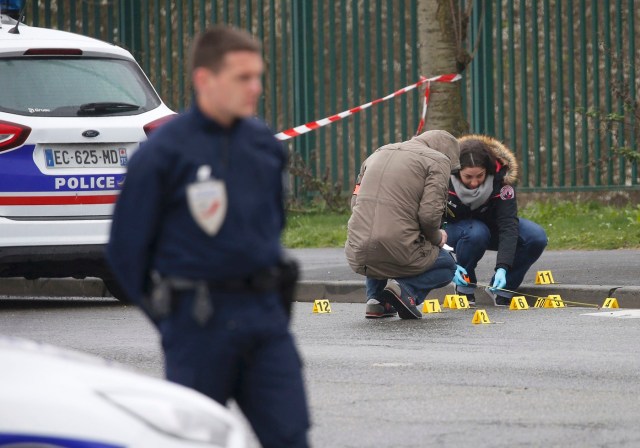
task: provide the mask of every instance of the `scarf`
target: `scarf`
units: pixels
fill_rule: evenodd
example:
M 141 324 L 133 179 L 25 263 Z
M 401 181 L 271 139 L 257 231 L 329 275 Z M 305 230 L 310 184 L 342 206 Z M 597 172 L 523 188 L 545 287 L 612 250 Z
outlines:
M 489 198 L 493 190 L 493 183 L 494 175 L 488 175 L 482 185 L 475 189 L 468 189 L 455 175 L 451 175 L 451 181 L 457 195 L 462 203 L 467 206 L 473 211 L 483 205 Z

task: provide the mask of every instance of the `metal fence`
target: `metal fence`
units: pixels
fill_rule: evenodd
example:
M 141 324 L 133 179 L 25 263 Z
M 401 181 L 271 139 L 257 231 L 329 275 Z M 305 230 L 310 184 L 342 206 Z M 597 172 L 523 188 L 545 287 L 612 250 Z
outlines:
M 619 155 L 616 149 L 624 146 L 636 152 L 640 120 L 640 105 L 637 98 L 638 83 L 636 66 L 640 61 L 636 53 L 640 40 L 636 29 L 640 23 L 640 9 L 634 0 L 511 0 L 484 3 L 484 16 L 477 12 L 471 23 L 472 28 L 483 26 L 479 50 L 467 76 L 466 95 L 471 127 L 475 131 L 497 136 L 516 150 L 521 167 L 520 184 L 525 191 L 567 191 L 638 188 L 637 163 Z
M 626 83 L 628 96 L 636 102 L 636 49 L 640 33 L 635 32 L 640 13 L 633 0 L 502 0 L 494 2 L 475 0 L 468 36 L 481 29 L 478 53 L 466 71 L 463 95 L 471 130 L 497 136 L 515 149 L 523 169 L 520 183 L 524 190 L 543 191 L 638 187 L 637 166 L 614 152 L 617 146 L 636 148 L 637 132 L 628 124 L 617 123 L 607 132 L 596 112 L 630 115 L 614 89 Z M 133 53 L 167 104 L 177 111 L 189 106 L 191 98 L 187 66 L 189 46 L 193 35 L 214 23 L 231 23 L 251 31 L 263 42 L 266 69 L 260 110 L 275 132 L 330 115 L 386 95 L 419 79 L 417 0 L 328 0 L 324 1 L 254 0 L 29 0 L 26 23 L 78 32 L 122 45 Z M 420 111 L 420 90 L 415 91 L 293 140 L 289 143 L 315 173 L 349 190 L 362 160 L 376 148 L 388 142 L 409 138 L 415 131 Z M 469 49 L 476 44 L 470 38 Z

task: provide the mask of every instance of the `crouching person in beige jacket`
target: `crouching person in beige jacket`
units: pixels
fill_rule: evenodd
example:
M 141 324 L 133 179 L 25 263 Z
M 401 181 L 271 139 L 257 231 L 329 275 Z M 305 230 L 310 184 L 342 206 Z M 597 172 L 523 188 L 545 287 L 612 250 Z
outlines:
M 418 319 L 422 317 L 418 307 L 432 289 L 443 287 L 451 282 L 456 271 L 456 265 L 452 255 L 443 249 L 447 236 L 440 226 L 446 203 L 450 173 L 459 169 L 459 143 L 449 132 L 436 130 L 426 132 L 407 141 L 383 146 L 366 159 L 362 165 L 352 199 L 352 214 L 348 223 L 348 237 L 345 247 L 346 258 L 354 271 L 365 276 L 367 297 L 366 318 L 391 317 L 397 314 L 403 319 Z

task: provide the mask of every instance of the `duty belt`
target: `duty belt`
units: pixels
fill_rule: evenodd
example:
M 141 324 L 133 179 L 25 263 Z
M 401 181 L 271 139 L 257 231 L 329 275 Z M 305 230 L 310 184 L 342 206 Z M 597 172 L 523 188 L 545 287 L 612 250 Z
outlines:
M 288 315 L 290 311 L 290 303 L 293 299 L 294 287 L 298 277 L 298 270 L 295 261 L 284 260 L 277 265 L 264 269 L 244 278 L 221 280 L 199 280 L 170 276 L 163 277 L 157 272 L 152 273 L 153 288 L 147 304 L 149 311 L 153 318 L 161 319 L 170 315 L 173 305 L 173 293 L 181 291 L 194 291 L 193 315 L 197 322 L 203 325 L 208 321 L 213 314 L 214 309 L 210 294 L 215 292 L 232 293 L 262 293 L 272 291 L 279 291 L 283 297 Z
M 274 266 L 243 278 L 211 281 L 205 280 L 196 280 L 173 276 L 161 277 L 161 281 L 166 282 L 172 290 L 179 291 L 186 291 L 195 290 L 205 285 L 211 292 L 239 293 L 248 292 L 266 292 L 278 289 L 285 278 L 283 271 L 279 266 Z

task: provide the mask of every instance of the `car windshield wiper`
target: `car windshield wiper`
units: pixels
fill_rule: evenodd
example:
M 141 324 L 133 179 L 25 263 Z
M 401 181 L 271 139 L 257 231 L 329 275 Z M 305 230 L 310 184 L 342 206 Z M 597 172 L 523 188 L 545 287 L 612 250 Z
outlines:
M 138 110 L 140 106 L 134 104 L 115 102 L 97 102 L 95 103 L 88 103 L 80 105 L 77 113 L 79 116 L 90 115 L 100 115 Z

